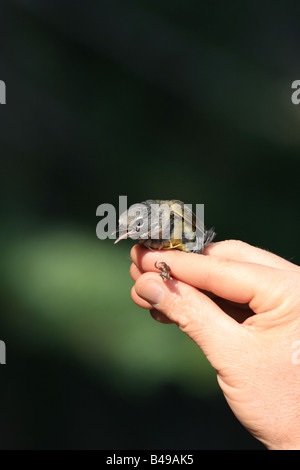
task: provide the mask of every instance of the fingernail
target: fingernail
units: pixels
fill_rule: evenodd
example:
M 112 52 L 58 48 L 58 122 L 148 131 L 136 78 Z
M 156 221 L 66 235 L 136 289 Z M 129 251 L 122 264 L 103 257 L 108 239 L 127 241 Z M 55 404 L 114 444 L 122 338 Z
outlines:
M 140 286 L 137 291 L 138 295 L 148 302 L 153 305 L 156 305 L 160 303 L 163 297 L 164 292 L 161 286 L 156 282 L 152 281 L 148 281 Z

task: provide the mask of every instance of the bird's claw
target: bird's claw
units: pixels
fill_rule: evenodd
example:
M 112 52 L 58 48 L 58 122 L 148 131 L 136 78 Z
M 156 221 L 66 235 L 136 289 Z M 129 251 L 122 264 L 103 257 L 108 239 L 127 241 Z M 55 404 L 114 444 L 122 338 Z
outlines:
M 161 271 L 159 274 L 165 283 L 168 280 L 172 280 L 171 273 L 171 268 L 164 262 L 158 262 L 160 263 L 155 262 L 155 268 L 156 268 Z

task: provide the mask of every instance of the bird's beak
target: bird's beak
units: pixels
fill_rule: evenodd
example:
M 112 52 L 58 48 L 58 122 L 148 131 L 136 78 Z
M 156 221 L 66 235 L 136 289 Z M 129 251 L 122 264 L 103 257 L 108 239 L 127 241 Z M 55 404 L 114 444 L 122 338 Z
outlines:
M 129 237 L 129 233 L 128 232 L 124 232 L 115 240 L 114 244 L 115 244 L 124 239 L 127 239 Z M 120 230 L 115 230 L 117 231 L 113 233 L 116 233 Z

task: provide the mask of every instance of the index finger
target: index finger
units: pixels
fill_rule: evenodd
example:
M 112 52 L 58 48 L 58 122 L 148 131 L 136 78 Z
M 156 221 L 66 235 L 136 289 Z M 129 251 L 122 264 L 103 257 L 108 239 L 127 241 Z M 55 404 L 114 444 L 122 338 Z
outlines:
M 300 267 L 289 261 L 275 254 L 263 249 L 251 245 L 240 240 L 236 240 L 230 239 L 231 240 L 226 240 L 209 244 L 204 251 L 205 254 L 223 257 L 238 261 L 242 261 L 260 264 L 281 269 L 285 269 L 299 271 Z
M 218 296 L 231 301 L 241 303 L 248 303 L 255 313 L 259 313 L 259 307 L 263 300 L 266 296 L 275 300 L 274 292 L 279 293 L 276 289 L 282 282 L 288 271 L 283 271 L 279 269 L 254 263 L 242 262 L 211 255 L 201 255 L 193 253 L 186 253 L 175 250 L 150 251 L 136 244 L 131 251 L 131 256 L 134 263 L 143 271 L 156 271 L 154 266 L 155 262 L 165 262 L 170 266 L 172 276 L 186 283 L 203 290 L 211 292 Z M 255 298 L 258 302 L 253 307 L 251 303 Z

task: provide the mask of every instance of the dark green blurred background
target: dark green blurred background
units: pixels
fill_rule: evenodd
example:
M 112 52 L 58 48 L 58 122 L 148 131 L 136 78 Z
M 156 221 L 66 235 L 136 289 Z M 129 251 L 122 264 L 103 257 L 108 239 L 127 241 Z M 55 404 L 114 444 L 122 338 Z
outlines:
M 96 207 L 103 202 L 117 205 L 119 195 L 127 195 L 129 204 L 151 198 L 177 198 L 191 204 L 205 203 L 206 225 L 215 225 L 218 240 L 236 238 L 270 250 L 299 264 L 298 242 L 300 225 L 298 215 L 299 188 L 300 108 L 291 104 L 291 83 L 300 77 L 298 12 L 291 1 L 214 2 L 138 0 L 123 1 L 81 0 L 0 0 L 0 79 L 7 83 L 7 104 L 0 107 L 1 183 L 1 294 L 2 302 L 0 339 L 7 343 L 7 364 L 0 372 L 0 449 L 255 449 L 261 447 L 234 418 L 218 388 L 214 372 L 198 348 L 175 327 L 156 324 L 147 313 L 134 305 L 130 297 L 129 253 L 132 242 L 124 242 L 114 247 L 112 240 L 101 241 L 96 238 Z

